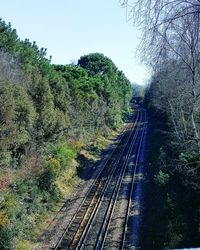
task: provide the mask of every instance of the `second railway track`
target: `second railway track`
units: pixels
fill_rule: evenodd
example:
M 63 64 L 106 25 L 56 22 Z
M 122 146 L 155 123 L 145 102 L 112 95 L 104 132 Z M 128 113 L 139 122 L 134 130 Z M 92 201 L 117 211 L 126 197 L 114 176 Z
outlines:
M 146 119 L 146 115 L 145 110 L 139 109 L 134 122 L 128 127 L 128 131 L 123 134 L 117 147 L 108 158 L 87 194 L 78 210 L 74 215 L 71 221 L 54 249 L 100 249 L 123 249 L 126 236 L 130 206 L 130 200 L 127 205 L 127 198 L 125 204 L 125 209 L 120 224 L 122 225 L 120 230 L 116 231 L 116 235 L 112 238 L 113 232 L 111 230 L 116 211 L 116 208 L 120 202 L 120 193 L 122 189 L 127 188 L 130 193 L 129 199 L 131 199 L 131 190 L 132 188 L 130 184 L 125 185 L 127 179 L 130 174 L 134 174 L 138 159 L 142 141 Z M 132 161 L 132 170 L 130 170 L 130 161 Z M 133 176 L 131 183 L 135 181 Z M 138 155 L 133 159 L 134 155 Z

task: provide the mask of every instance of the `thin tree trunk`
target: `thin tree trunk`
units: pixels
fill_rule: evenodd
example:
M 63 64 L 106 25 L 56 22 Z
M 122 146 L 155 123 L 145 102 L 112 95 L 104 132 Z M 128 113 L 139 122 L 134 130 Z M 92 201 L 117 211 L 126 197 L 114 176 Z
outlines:
M 176 117 L 175 112 L 173 106 L 169 100 L 168 101 L 170 107 L 171 113 L 171 115 L 172 121 L 176 135 L 179 140 L 180 143 L 181 141 L 181 140 L 178 130 L 175 119 L 173 118 Z
M 191 117 L 193 129 L 195 134 L 195 138 L 197 142 L 198 150 L 200 156 L 200 139 L 199 141 L 200 137 L 199 139 L 199 134 L 197 129 L 194 116 L 194 112 L 192 111 Z

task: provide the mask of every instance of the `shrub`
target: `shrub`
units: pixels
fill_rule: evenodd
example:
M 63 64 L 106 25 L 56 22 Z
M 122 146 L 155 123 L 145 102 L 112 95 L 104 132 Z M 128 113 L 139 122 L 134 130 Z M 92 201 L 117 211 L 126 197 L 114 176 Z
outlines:
M 109 136 L 111 132 L 110 128 L 105 125 L 106 126 L 103 126 L 102 132 L 102 136 L 106 138 L 109 137 Z
M 11 183 L 11 181 L 9 175 L 4 175 L 0 176 L 0 190 L 2 190 L 8 188 Z
M 11 249 L 13 237 L 14 236 L 12 231 L 11 227 L 9 227 L 8 225 L 2 228 L 0 228 L 0 249 L 2 250 L 6 250 Z
M 157 175 L 155 175 L 155 179 L 156 183 L 160 185 L 164 185 L 168 183 L 169 179 L 169 174 L 165 173 L 164 173 L 161 169 Z
M 0 229 L 1 229 L 7 225 L 9 221 L 8 217 L 3 209 L 0 209 Z
M 40 189 L 51 193 L 54 192 L 55 188 L 55 175 L 53 171 L 51 170 L 53 169 L 45 169 L 44 171 L 39 178 L 39 187 Z
M 79 139 L 81 138 L 78 139 L 73 141 L 73 147 L 77 150 L 75 151 L 80 151 L 83 147 L 84 149 L 84 143 L 83 139 Z
M 48 144 L 45 149 L 44 152 L 45 155 L 47 159 L 52 158 L 53 158 L 59 161 L 62 170 L 66 168 L 70 163 L 76 156 L 76 154 L 75 150 L 71 148 L 65 143 L 59 143 L 57 144 Z
M 50 169 L 55 176 L 58 176 L 60 172 L 61 168 L 60 161 L 54 158 L 50 158 L 48 161 L 48 163 L 47 168 Z
M 8 218 L 12 218 L 14 217 L 18 214 L 20 206 L 19 208 L 19 201 L 17 195 L 13 193 L 9 193 L 5 195 L 4 200 L 5 205 L 4 203 L 4 205 L 7 212 L 7 215 L 10 217 Z
M 18 243 L 18 245 L 17 250 L 31 250 L 30 243 L 28 241 L 24 240 L 20 240 Z

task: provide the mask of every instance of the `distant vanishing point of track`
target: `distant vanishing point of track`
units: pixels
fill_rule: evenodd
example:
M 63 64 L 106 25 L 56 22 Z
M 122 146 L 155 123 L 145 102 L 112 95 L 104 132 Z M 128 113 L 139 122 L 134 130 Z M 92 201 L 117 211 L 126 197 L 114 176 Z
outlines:
M 133 208 L 133 192 L 136 180 L 138 162 L 141 154 L 143 154 L 144 146 L 144 137 L 147 126 L 146 110 L 139 108 L 132 121 L 128 123 L 119 139 L 117 146 L 111 153 L 105 162 L 103 167 L 94 181 L 78 209 L 75 213 L 60 239 L 53 250 L 76 249 L 135 249 L 131 240 L 130 216 L 134 213 Z

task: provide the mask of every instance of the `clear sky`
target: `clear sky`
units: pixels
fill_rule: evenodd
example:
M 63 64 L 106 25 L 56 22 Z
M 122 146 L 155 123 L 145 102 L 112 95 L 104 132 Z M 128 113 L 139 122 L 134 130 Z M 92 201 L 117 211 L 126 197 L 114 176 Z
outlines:
M 146 68 L 138 63 L 135 54 L 139 39 L 140 34 L 137 28 L 133 26 L 131 22 L 126 22 L 126 10 L 121 7 L 118 0 L 28 0 L 5 0 L 1 2 L 1 18 L 7 22 L 11 22 L 13 28 L 16 28 L 18 34 L 21 39 L 29 38 L 31 41 L 35 41 L 39 47 L 47 48 L 48 56 L 52 55 L 52 62 L 58 64 L 67 64 L 79 59 L 79 56 L 95 52 L 99 52 L 112 59 L 118 68 L 123 71 L 130 81 L 142 84 L 147 77 Z

